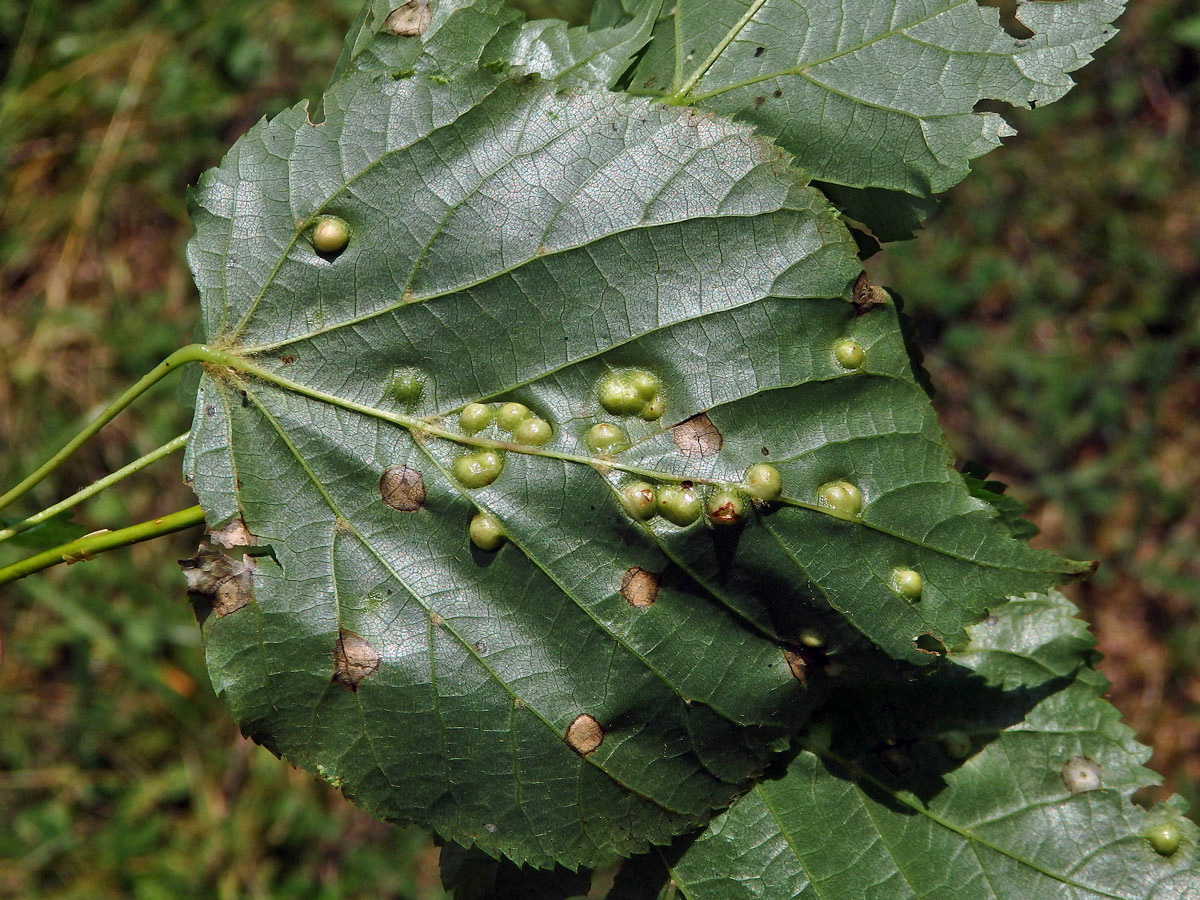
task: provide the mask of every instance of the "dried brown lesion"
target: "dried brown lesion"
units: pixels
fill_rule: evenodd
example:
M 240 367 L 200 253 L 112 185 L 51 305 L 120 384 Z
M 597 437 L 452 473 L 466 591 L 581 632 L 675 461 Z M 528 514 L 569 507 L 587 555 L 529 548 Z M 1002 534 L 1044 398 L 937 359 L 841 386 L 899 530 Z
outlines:
M 409 0 L 411 1 L 392 10 L 385 20 L 383 30 L 390 34 L 400 37 L 417 37 L 425 33 L 432 21 L 432 13 L 428 0 Z
M 378 671 L 381 660 L 379 653 L 361 636 L 341 629 L 333 653 L 333 670 L 332 681 L 339 682 L 355 692 L 364 680 Z
M 572 722 L 568 728 L 565 737 L 566 743 L 577 753 L 582 756 L 586 756 L 597 750 L 605 738 L 605 731 L 598 721 L 589 714 L 580 714 Z
M 660 578 L 658 574 L 639 567 L 629 567 L 623 575 L 620 585 L 620 594 L 630 606 L 637 608 L 647 608 L 656 602 L 659 590 Z
M 388 506 L 399 511 L 414 512 L 422 508 L 426 499 L 426 486 L 421 471 L 406 465 L 400 465 L 387 468 L 380 477 L 379 488 L 381 498 Z
M 723 435 L 706 413 L 700 413 L 671 428 L 673 441 L 682 455 L 689 459 L 698 460 L 716 455 L 723 448 Z
M 207 602 L 218 616 L 224 617 L 245 607 L 253 601 L 253 578 L 257 565 L 253 557 L 243 554 L 239 560 L 228 555 L 208 542 L 202 542 L 195 557 L 178 561 L 187 582 L 188 593 L 201 598 Z

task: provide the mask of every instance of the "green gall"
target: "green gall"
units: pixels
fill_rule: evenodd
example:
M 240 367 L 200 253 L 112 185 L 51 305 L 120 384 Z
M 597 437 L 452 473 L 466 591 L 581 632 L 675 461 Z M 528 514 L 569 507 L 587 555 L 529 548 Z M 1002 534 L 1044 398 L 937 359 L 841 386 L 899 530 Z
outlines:
M 746 492 L 756 499 L 767 501 L 775 499 L 781 494 L 782 482 L 780 473 L 774 466 L 767 464 L 755 464 L 745 472 L 743 486 Z
M 741 494 L 731 489 L 722 488 L 715 491 L 708 501 L 707 508 L 708 517 L 714 524 L 723 525 L 735 525 L 743 521 L 745 510 L 745 503 Z
M 502 430 L 512 432 L 522 422 L 530 418 L 532 414 L 528 408 L 523 404 L 515 402 L 509 402 L 502 405 L 497 412 L 495 418 L 497 424 Z
M 865 354 L 860 345 L 849 339 L 838 342 L 833 349 L 834 356 L 839 365 L 846 369 L 857 370 L 863 365 Z
M 648 483 L 640 481 L 631 483 L 623 487 L 620 492 L 620 500 L 623 508 L 634 520 L 645 521 L 655 515 L 657 508 L 657 496 L 655 488 Z
M 494 482 L 503 471 L 503 458 L 494 451 L 485 450 L 479 452 L 461 455 L 453 461 L 452 470 L 456 479 L 467 488 L 481 488 Z
M 914 601 L 920 598 L 923 588 L 923 580 L 921 575 L 914 570 L 905 568 L 893 568 L 890 577 L 890 586 L 897 593 L 909 600 Z
M 661 380 L 650 372 L 636 370 L 628 374 L 628 382 L 642 400 L 648 402 L 654 400 L 658 395 L 661 388 Z
M 486 428 L 492 421 L 494 417 L 494 411 L 490 406 L 473 401 L 465 406 L 459 415 L 459 427 L 467 434 L 474 434 Z
M 519 423 L 513 431 L 513 437 L 515 442 L 522 444 L 534 446 L 543 446 L 553 438 L 553 427 L 546 421 L 539 418 L 529 418 Z
M 1171 856 L 1178 850 L 1182 839 L 1181 831 L 1176 824 L 1169 822 L 1162 822 L 1147 829 L 1143 834 L 1157 853 L 1164 856 Z
M 952 729 L 939 734 L 938 739 L 943 751 L 948 758 L 955 760 L 961 760 L 970 755 L 972 748 L 972 742 L 970 737 L 965 731 L 958 729 Z
M 640 412 L 645 402 L 627 376 L 620 374 L 614 373 L 607 376 L 601 383 L 598 390 L 598 396 L 601 406 L 608 412 L 615 415 L 632 415 Z
M 585 436 L 586 445 L 595 453 L 610 454 L 627 446 L 628 440 L 625 430 L 619 426 L 611 423 L 600 423 L 590 427 Z
M 641 418 L 647 421 L 656 421 L 664 415 L 666 410 L 665 403 L 660 395 L 657 395 L 645 404 L 640 413 Z
M 803 629 L 799 635 L 799 641 L 803 646 L 815 649 L 823 647 L 825 643 L 825 638 L 821 633 L 813 629 Z
M 412 405 L 419 399 L 423 390 L 423 379 L 417 371 L 404 371 L 396 374 L 387 389 L 387 395 L 400 403 L 407 405 Z
M 323 216 L 318 219 L 313 229 L 311 240 L 314 248 L 318 253 L 326 255 L 340 254 L 348 244 L 350 233 L 348 224 L 343 220 L 334 216 Z
M 670 485 L 661 487 L 658 492 L 658 511 L 661 516 L 676 525 L 681 526 L 690 525 L 698 519 L 703 506 L 702 500 L 689 481 L 679 485 Z
M 818 490 L 818 497 L 820 505 L 833 511 L 843 517 L 853 517 L 858 515 L 862 508 L 862 495 L 856 486 L 846 481 L 834 481 L 821 486 Z
M 489 552 L 497 550 L 507 539 L 501 522 L 495 517 L 489 514 L 482 513 L 474 516 L 469 525 L 469 537 L 473 544 L 480 549 Z

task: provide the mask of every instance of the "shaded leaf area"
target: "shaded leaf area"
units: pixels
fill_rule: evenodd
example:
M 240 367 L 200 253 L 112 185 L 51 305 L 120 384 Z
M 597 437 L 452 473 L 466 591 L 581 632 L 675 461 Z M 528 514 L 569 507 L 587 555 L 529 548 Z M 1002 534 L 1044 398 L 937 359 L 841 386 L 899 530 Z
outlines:
M 1032 0 L 1018 4 L 1015 16 L 1024 29 L 1002 27 L 999 11 L 970 0 L 846 0 L 835 4 L 819 0 L 680 0 L 654 30 L 654 38 L 633 74 L 631 91 L 663 95 L 752 122 L 763 134 L 775 136 L 813 178 L 825 183 L 833 202 L 887 240 L 904 238 L 933 208 L 932 198 L 966 176 L 970 160 L 989 151 L 1014 132 L 997 112 L 975 110 L 984 99 L 1024 107 L 1056 101 L 1074 84 L 1068 73 L 1080 67 L 1116 32 L 1111 24 L 1123 9 L 1123 0 Z M 612 19 L 611 5 L 601 11 Z
M 1175 801 L 1148 811 L 1130 803 L 1132 792 L 1160 779 L 1141 765 L 1149 755 L 1102 696 L 1108 685 L 1094 669 L 1093 641 L 1068 600 L 1056 593 L 1013 600 L 971 631 L 971 642 L 943 666 L 912 681 L 853 686 L 837 698 L 801 741 L 803 747 L 779 778 L 764 780 L 694 840 L 681 841 L 673 849 L 627 862 L 608 900 L 685 896 L 698 900 L 813 898 L 857 900 L 1038 898 L 1180 900 L 1200 892 L 1198 832 Z M 1143 834 L 1149 827 L 1171 822 L 1184 838 L 1174 855 L 1158 855 Z M 1099 780 L 1082 783 L 1071 778 L 1077 768 Z
M 210 344 L 231 354 L 231 367 L 210 366 L 201 383 L 186 467 L 213 529 L 240 522 L 265 550 L 252 570 L 252 603 L 203 625 L 212 680 L 250 736 L 325 777 L 382 818 L 424 823 L 451 840 L 539 866 L 594 864 L 694 828 L 742 792 L 804 720 L 813 700 L 803 632 L 818 634 L 813 665 L 873 640 L 896 654 L 922 658 L 911 642 L 924 629 L 948 640 L 1011 590 L 1048 586 L 1079 568 L 1018 545 L 951 469 L 926 398 L 913 381 L 893 308 L 885 303 L 861 318 L 846 296 L 858 268 L 853 242 L 821 195 L 803 184 L 787 157 L 742 126 L 601 91 L 556 95 L 551 83 L 475 75 L 456 80 L 350 76 L 329 92 L 324 124 L 312 126 L 299 106 L 250 131 L 192 196 L 197 233 L 189 247 Z M 616 503 L 617 490 L 635 475 L 665 482 L 738 480 L 748 464 L 770 458 L 784 471 L 787 501 L 755 511 L 741 530 L 720 538 L 705 525 L 635 524 Z M 583 436 L 602 419 L 597 384 L 632 365 L 656 375 L 667 410 L 661 422 L 621 416 L 633 447 L 597 458 Z M 469 402 L 520 401 L 554 429 L 545 446 L 518 445 L 495 425 L 471 435 L 458 431 L 456 411 Z M 867 506 L 859 522 L 815 509 L 815 480 L 831 470 L 860 480 Z M 928 596 L 909 610 L 879 588 L 898 558 L 928 567 Z M 450 475 L 466 448 L 504 455 L 496 482 L 472 491 Z M 316 254 L 309 238 L 318 215 L 335 215 L 349 226 L 349 244 L 334 256 Z M 509 542 L 493 553 L 470 546 L 467 523 L 481 509 L 502 521 Z M 869 362 L 854 373 L 837 366 L 830 347 L 847 333 L 863 344 Z M 677 427 L 708 410 L 723 450 L 705 429 L 680 442 Z M 397 371 L 421 389 L 400 399 L 391 388 Z
M 412 0 L 403 6 L 391 0 L 369 0 L 349 33 L 333 74 L 330 85 L 353 71 L 404 73 L 418 71 L 449 78 L 487 67 L 537 73 L 564 86 L 610 86 L 630 65 L 635 55 L 646 46 L 663 0 L 647 0 L 629 21 L 602 28 L 571 27 L 557 19 L 541 19 L 525 22 L 521 13 L 498 0 Z
M 586 895 L 591 881 L 591 873 L 587 871 L 573 872 L 562 867 L 546 870 L 537 870 L 518 867 L 506 860 L 496 860 L 476 850 L 449 844 L 442 848 L 440 858 L 443 887 L 453 893 L 454 900 L 559 900 Z

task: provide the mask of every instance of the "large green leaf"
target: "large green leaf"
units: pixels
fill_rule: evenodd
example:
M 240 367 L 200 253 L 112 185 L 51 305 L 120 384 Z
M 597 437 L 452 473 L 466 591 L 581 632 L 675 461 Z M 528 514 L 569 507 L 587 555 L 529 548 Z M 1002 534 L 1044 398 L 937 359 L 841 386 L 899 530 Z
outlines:
M 326 121 L 313 126 L 300 105 L 253 129 L 200 184 L 192 199 L 197 232 L 189 247 L 209 342 L 228 365 L 209 365 L 200 387 L 186 469 L 213 528 L 226 543 L 259 543 L 255 557 L 206 552 L 187 564 L 194 588 L 214 601 L 204 628 L 211 678 L 249 734 L 302 767 L 319 772 L 383 818 L 422 822 L 452 840 L 539 865 L 592 863 L 692 829 L 739 794 L 806 717 L 806 666 L 872 641 L 896 656 L 928 660 L 912 643 L 923 631 L 951 644 L 1008 592 L 1045 588 L 1082 568 L 1021 545 L 952 468 L 926 396 L 914 380 L 892 304 L 862 312 L 847 299 L 859 262 L 837 214 L 773 146 L 732 123 L 599 90 L 562 93 L 538 78 L 357 76 L 343 78 L 326 97 Z M 615 497 L 634 476 L 664 483 L 740 481 L 746 466 L 766 459 L 783 472 L 784 496 L 729 530 L 630 520 Z M 633 366 L 659 376 L 667 413 L 660 423 L 624 417 L 633 446 L 604 458 L 588 450 L 582 434 L 603 418 L 596 387 L 607 373 Z M 456 411 L 470 401 L 520 400 L 553 425 L 554 439 L 543 447 L 519 446 L 494 427 L 470 437 L 457 429 Z M 457 456 L 484 446 L 505 452 L 504 472 L 491 486 L 471 491 L 448 475 Z M 840 518 L 818 503 L 817 488 L 834 478 L 852 478 L 866 501 L 861 517 Z M 500 517 L 511 541 L 494 554 L 471 549 L 466 526 L 477 509 Z M 318 215 L 336 215 L 350 225 L 350 244 L 336 259 L 315 253 L 310 239 Z M 923 571 L 926 591 L 914 604 L 889 588 L 890 570 L 903 564 Z M 831 348 L 846 336 L 866 350 L 860 370 L 840 367 Z M 397 372 L 424 382 L 419 399 L 402 403 L 389 390 Z
M 646 0 L 631 21 L 605 28 L 568 27 L 563 21 L 542 19 L 523 23 L 521 14 L 499 0 L 414 0 L 402 5 L 390 0 L 367 0 L 357 23 L 348 34 L 330 84 L 354 71 L 399 72 L 421 71 L 450 77 L 498 66 L 541 75 L 564 86 L 589 85 L 608 87 L 629 67 L 634 56 L 648 43 L 662 0 Z
M 754 123 L 762 133 L 776 137 L 814 178 L 827 183 L 834 201 L 885 239 L 905 238 L 932 207 L 932 197 L 963 179 L 970 160 L 998 146 L 1002 138 L 1014 133 L 998 113 L 974 110 L 983 99 L 1025 107 L 1057 100 L 1074 84 L 1068 74 L 1090 61 L 1090 54 L 1116 33 L 1111 24 L 1123 9 L 1124 0 L 1033 0 L 1017 4 L 1017 20 L 1032 36 L 1017 37 L 1002 28 L 999 10 L 966 0 L 676 0 L 635 72 L 631 89 L 718 111 Z
M 681 896 L 696 900 L 936 900 L 1179 900 L 1200 896 L 1200 835 L 1176 801 L 1148 811 L 1129 802 L 1134 790 L 1160 780 L 1141 765 L 1149 755 L 1102 696 L 1108 685 L 1094 669 L 1093 641 L 1069 602 L 1053 593 L 1012 601 L 971 631 L 970 644 L 950 657 L 954 663 L 911 684 L 860 685 L 838 696 L 781 778 L 764 780 L 693 841 L 628 864 L 610 900 Z M 1158 855 L 1144 836 L 1148 827 L 1172 823 L 1183 839 L 1173 856 Z M 1099 781 L 1075 780 L 1073 793 L 1063 772 L 1073 765 Z M 949 758 L 945 748 L 965 739 L 962 763 Z

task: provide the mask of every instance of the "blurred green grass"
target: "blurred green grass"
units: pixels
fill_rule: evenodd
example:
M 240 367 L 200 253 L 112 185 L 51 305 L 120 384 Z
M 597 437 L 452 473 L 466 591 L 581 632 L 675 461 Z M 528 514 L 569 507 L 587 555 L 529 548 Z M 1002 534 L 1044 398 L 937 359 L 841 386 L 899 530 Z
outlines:
M 943 418 L 959 456 L 991 466 L 1032 508 L 1045 544 L 1074 557 L 1103 559 L 1100 575 L 1074 593 L 1098 628 L 1116 702 L 1158 750 L 1153 765 L 1193 798 L 1200 783 L 1200 506 L 1193 497 L 1200 480 L 1200 142 L 1197 129 L 1200 8 L 1182 0 L 1139 0 L 1120 23 L 1124 32 L 1080 78 L 1081 87 L 1054 107 L 1010 116 L 1022 134 L 982 161 L 916 242 L 892 247 L 869 263 L 873 278 L 900 291 L 922 337 Z M 55 450 L 84 417 L 187 340 L 196 320 L 196 299 L 181 256 L 188 234 L 183 192 L 255 120 L 320 91 L 359 0 L 213 0 L 33 0 L 0 6 L 0 58 L 9 60 L 0 95 L 0 481 L 8 486 Z M 5 650 L 0 687 L 0 898 L 440 898 L 435 850 L 422 833 L 375 824 L 331 790 L 241 739 L 208 686 L 194 622 L 174 560 L 191 554 L 199 535 L 182 534 L 108 556 L 105 562 L 63 567 L 3 589 L 0 618 Z M 163 385 L 39 488 L 24 508 L 41 508 L 186 429 L 190 413 L 177 386 Z M 138 521 L 192 504 L 173 459 L 87 507 L 79 518 L 90 530 Z M 534 12 L 563 10 L 546 0 Z

